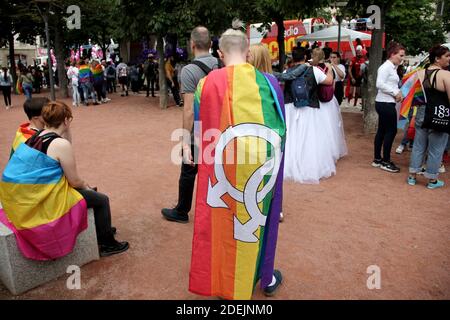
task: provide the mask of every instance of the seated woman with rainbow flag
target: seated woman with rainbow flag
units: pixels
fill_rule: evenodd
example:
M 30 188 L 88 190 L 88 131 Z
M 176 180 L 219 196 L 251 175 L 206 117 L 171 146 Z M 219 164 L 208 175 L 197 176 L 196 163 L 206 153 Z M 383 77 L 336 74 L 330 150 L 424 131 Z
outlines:
M 94 212 L 100 256 L 107 256 L 126 251 L 129 246 L 127 242 L 118 242 L 114 237 L 114 230 L 111 225 L 111 216 L 108 196 L 93 190 L 78 174 L 74 155 L 70 141 L 66 140 L 62 136 L 70 136 L 70 125 L 73 118 L 71 110 L 64 102 L 53 101 L 48 103 L 42 110 L 42 118 L 45 124 L 45 128 L 38 131 L 23 143 L 19 144 L 4 170 L 0 184 L 0 197 L 3 208 L 0 212 L 0 221 L 8 227 L 15 233 L 19 249 L 25 257 L 35 260 L 53 260 L 64 256 L 72 252 L 78 235 L 87 228 L 87 208 L 93 208 Z

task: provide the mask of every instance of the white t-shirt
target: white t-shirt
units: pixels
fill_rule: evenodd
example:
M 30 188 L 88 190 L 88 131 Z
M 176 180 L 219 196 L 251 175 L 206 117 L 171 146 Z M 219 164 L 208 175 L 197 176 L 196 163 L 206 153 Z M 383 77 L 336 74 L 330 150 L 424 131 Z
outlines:
M 68 78 L 69 78 L 74 86 L 78 86 L 78 76 L 79 72 L 78 68 L 72 66 L 68 68 L 67 74 Z
M 340 64 L 336 66 L 333 66 L 334 80 L 334 82 L 343 81 L 343 78 L 344 80 L 346 74 L 345 67 L 344 65 Z M 334 69 L 335 67 L 336 69 L 336 67 L 344 73 L 344 76 L 341 78 Z
M 353 31 L 354 30 L 356 29 L 357 21 L 356 19 L 352 19 L 350 22 L 350 27 Z
M 313 69 L 314 74 L 317 84 L 319 84 L 325 81 L 327 77 L 327 76 L 323 71 L 318 68 L 314 66 Z

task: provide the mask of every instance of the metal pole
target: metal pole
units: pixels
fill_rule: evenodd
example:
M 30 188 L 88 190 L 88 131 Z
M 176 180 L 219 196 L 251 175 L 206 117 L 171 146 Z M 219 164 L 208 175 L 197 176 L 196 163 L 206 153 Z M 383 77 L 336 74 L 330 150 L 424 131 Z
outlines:
M 50 85 L 51 99 L 52 101 L 56 100 L 55 97 L 54 81 L 53 72 L 53 68 L 51 56 L 50 45 L 49 27 L 48 24 L 48 16 L 50 9 L 50 5 L 49 5 L 47 13 L 43 15 L 43 17 L 45 25 L 45 30 L 47 45 L 47 51 L 48 59 L 49 73 Z
M 337 51 L 340 55 L 340 51 L 341 35 L 341 27 L 342 17 L 340 16 L 336 17 L 338 18 L 338 40 Z

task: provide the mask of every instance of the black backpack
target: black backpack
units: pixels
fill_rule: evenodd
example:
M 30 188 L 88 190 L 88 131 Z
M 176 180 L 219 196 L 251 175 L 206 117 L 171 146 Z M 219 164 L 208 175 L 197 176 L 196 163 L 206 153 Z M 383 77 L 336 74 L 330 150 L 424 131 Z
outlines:
M 291 82 L 291 90 L 293 101 L 295 107 L 300 108 L 308 106 L 314 108 L 319 108 L 318 88 L 317 83 L 315 79 L 313 67 L 307 67 L 298 77 Z

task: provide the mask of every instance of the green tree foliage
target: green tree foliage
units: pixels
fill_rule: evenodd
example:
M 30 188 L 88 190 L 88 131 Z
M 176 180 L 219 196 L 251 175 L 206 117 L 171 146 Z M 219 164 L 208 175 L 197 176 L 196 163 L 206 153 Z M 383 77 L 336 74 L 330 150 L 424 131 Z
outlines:
M 441 17 L 436 15 L 435 0 L 395 0 L 391 8 L 386 14 L 386 27 L 387 41 L 394 40 L 400 43 L 406 47 L 408 55 L 416 55 L 423 51 L 428 51 L 433 45 L 444 41 L 444 26 Z

